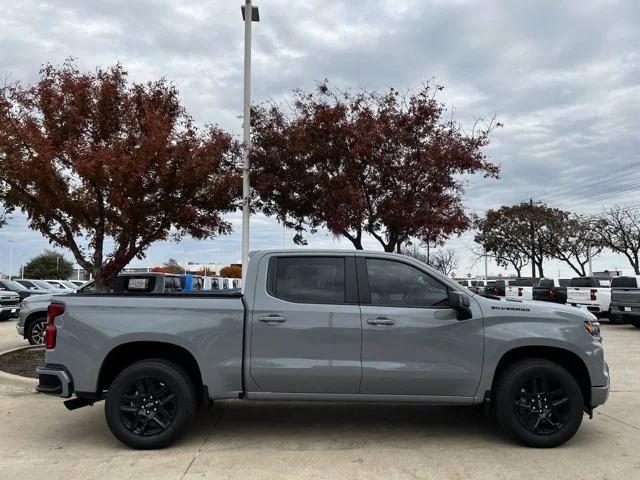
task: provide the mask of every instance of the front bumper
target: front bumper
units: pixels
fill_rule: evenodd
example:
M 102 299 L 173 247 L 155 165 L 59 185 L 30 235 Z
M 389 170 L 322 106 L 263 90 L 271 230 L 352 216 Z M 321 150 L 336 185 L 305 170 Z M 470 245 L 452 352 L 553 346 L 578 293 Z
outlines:
M 71 376 L 63 366 L 45 365 L 44 366 L 35 368 L 38 375 L 39 382 L 35 389 L 39 392 L 45 394 L 53 395 L 65 398 L 70 398 L 74 391 L 73 386 L 73 381 Z
M 591 386 L 591 407 L 596 407 L 604 404 L 607 400 L 609 395 L 610 383 L 610 376 L 608 364 L 605 363 L 605 367 L 607 382 L 605 386 Z
M 0 306 L 0 319 L 14 318 L 19 316 L 20 310 L 20 306 L 18 305 L 12 305 L 8 306 Z

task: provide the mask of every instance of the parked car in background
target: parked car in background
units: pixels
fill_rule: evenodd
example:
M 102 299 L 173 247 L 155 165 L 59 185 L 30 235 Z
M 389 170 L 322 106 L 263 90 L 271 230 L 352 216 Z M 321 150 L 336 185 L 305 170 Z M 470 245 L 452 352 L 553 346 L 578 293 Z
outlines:
M 561 304 L 565 304 L 567 299 L 567 287 L 571 284 L 571 279 L 554 279 L 542 278 L 539 282 L 538 286 L 534 286 L 532 290 L 532 296 L 533 300 L 551 302 Z
M 607 316 L 609 313 L 611 298 L 611 281 L 608 279 L 604 279 L 596 277 L 576 277 L 571 279 L 571 283 L 567 290 L 567 304 L 587 310 L 597 316 Z
M 26 279 L 16 279 L 15 281 L 31 288 L 30 285 L 35 285 L 36 288 L 47 291 L 50 293 L 55 292 L 67 292 L 71 289 L 64 287 L 53 285 L 46 280 Z
M 121 273 L 115 280 L 111 292 L 118 293 L 172 293 L 181 292 L 180 275 L 151 272 L 149 273 Z M 24 300 L 16 326 L 18 334 L 27 340 L 33 345 L 44 343 L 44 337 L 47 315 L 47 308 L 55 292 L 49 294 L 32 296 Z M 91 281 L 78 289 L 76 293 L 88 293 L 95 292 L 95 283 Z M 56 293 L 68 294 L 75 292 L 65 291 Z
M 484 294 L 494 296 L 500 297 L 504 297 L 506 293 L 506 288 L 509 284 L 510 280 L 508 279 L 496 279 L 493 284 L 489 284 L 484 287 Z
M 637 328 L 640 328 L 640 276 L 623 276 L 619 277 L 614 277 L 611 281 L 611 292 L 610 313 L 609 320 L 613 323 L 623 323 L 628 322 Z
M 470 291 L 476 294 L 484 293 L 485 287 L 489 286 L 493 286 L 496 282 L 494 280 L 474 279 L 457 279 L 456 282 L 465 287 Z
M 55 289 L 50 285 L 45 283 L 44 287 L 40 282 L 40 281 L 28 279 L 14 279 L 13 281 L 34 292 L 41 294 L 48 294 L 53 293 L 54 290 L 57 291 L 57 289 Z
M 36 290 L 32 290 L 12 280 L 4 279 L 0 279 L 0 293 L 8 291 L 17 293 L 19 296 L 21 301 L 29 296 L 41 293 L 43 294 L 47 292 Z
M 77 288 L 74 284 L 67 282 L 63 280 L 43 280 L 55 288 L 59 289 L 60 290 L 75 291 Z
M 68 281 L 77 287 L 75 288 L 77 288 L 81 287 L 87 283 L 88 283 L 88 281 L 74 280 L 70 280 Z
M 509 281 L 509 285 L 505 289 L 505 298 L 513 300 L 533 300 L 533 287 L 537 286 L 541 279 L 537 277 L 523 277 L 519 278 L 516 278 Z
M 21 300 L 20 296 L 16 293 L 12 291 L 8 291 L 2 290 L 0 293 L 0 322 L 12 318 L 19 316 Z
M 245 292 L 185 294 L 112 294 L 66 295 L 54 297 L 48 309 L 45 364 L 38 368 L 38 392 L 68 398 L 65 405 L 70 411 L 105 399 L 106 423 L 118 440 L 140 450 L 166 447 L 178 439 L 189 427 L 199 402 L 221 399 L 380 402 L 473 405 L 489 402 L 503 428 L 520 443 L 535 447 L 553 447 L 568 441 L 577 431 L 586 412 L 607 401 L 609 377 L 598 325 L 591 314 L 573 308 L 530 302 L 509 303 L 476 295 L 427 265 L 404 255 L 377 252 L 301 250 L 253 252 L 247 267 Z

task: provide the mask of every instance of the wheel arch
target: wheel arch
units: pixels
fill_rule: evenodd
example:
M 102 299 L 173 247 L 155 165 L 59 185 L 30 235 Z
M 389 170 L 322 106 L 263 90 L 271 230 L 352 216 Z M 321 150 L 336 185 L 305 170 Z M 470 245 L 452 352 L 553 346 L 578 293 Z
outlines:
M 147 359 L 155 358 L 167 360 L 183 368 L 189 375 L 196 389 L 197 398 L 202 399 L 207 393 L 207 388 L 203 383 L 200 367 L 194 356 L 185 348 L 172 343 L 157 341 L 132 341 L 115 346 L 105 357 L 101 365 L 99 373 L 96 393 L 100 395 L 106 390 L 115 378 L 123 369 L 136 362 Z
M 24 331 L 23 338 L 27 339 L 27 333 L 31 325 L 39 318 L 46 318 L 47 314 L 47 310 L 39 310 L 30 313 L 25 319 L 23 327 Z
M 542 358 L 554 362 L 566 369 L 577 381 L 581 389 L 586 408 L 590 405 L 591 395 L 591 378 L 587 367 L 583 360 L 575 353 L 564 348 L 548 346 L 520 346 L 512 349 L 504 353 L 500 359 L 494 372 L 490 393 L 490 398 L 494 398 L 498 380 L 507 368 L 515 362 L 527 358 Z

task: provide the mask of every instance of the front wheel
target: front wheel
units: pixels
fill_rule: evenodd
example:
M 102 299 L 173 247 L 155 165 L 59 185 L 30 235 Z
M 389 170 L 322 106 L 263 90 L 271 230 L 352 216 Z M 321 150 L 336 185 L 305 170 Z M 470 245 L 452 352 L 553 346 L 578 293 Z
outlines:
M 496 411 L 499 423 L 511 436 L 524 445 L 540 448 L 548 448 L 560 445 L 569 440 L 577 431 L 582 421 L 584 405 L 582 392 L 577 382 L 569 372 L 556 363 L 543 359 L 523 359 L 509 366 L 499 380 L 496 391 L 497 400 Z
M 108 425 L 114 435 L 125 445 L 138 449 L 156 449 L 166 447 L 178 439 L 188 426 L 195 412 L 196 406 L 196 396 L 194 386 L 188 374 L 180 367 L 170 362 L 158 359 L 139 361 L 124 369 L 114 380 L 108 390 L 105 406 L 105 413 Z
M 45 332 L 47 320 L 46 316 L 35 318 L 37 319 L 31 322 L 28 328 L 26 337 L 30 344 L 31 345 L 40 345 L 44 344 L 45 340 Z

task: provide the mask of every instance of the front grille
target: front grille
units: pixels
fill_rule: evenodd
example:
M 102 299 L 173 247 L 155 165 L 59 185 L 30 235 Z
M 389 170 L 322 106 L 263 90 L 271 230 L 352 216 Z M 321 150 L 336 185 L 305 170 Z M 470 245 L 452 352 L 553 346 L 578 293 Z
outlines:
M 0 297 L 0 306 L 19 306 L 20 302 L 20 301 L 19 297 Z

